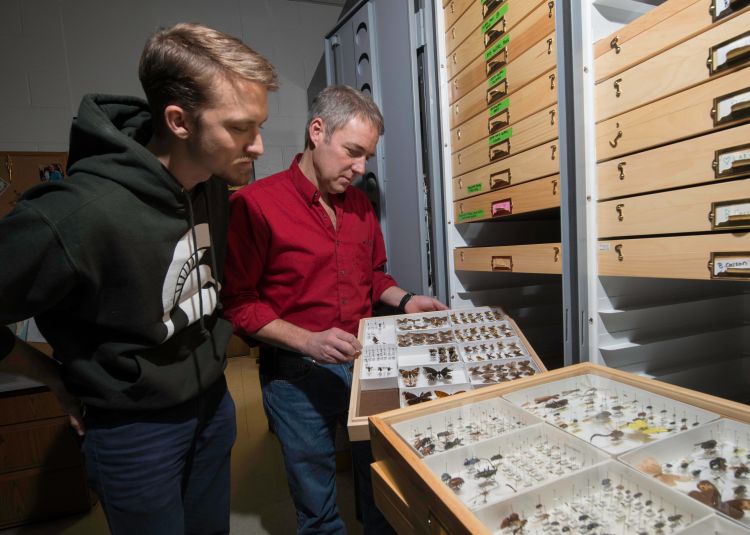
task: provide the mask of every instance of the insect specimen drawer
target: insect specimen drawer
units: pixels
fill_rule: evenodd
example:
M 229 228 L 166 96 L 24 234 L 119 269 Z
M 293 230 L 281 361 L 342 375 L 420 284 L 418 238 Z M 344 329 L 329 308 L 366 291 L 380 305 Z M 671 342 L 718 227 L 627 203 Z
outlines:
M 585 534 L 750 533 L 750 506 L 745 485 L 750 479 L 750 407 L 593 364 L 581 364 L 512 382 L 494 386 L 370 417 L 371 435 L 376 473 L 389 473 L 386 486 L 382 478 L 374 478 L 376 503 L 402 504 L 398 514 L 387 512 L 413 533 L 498 534 Z
M 369 436 L 367 419 L 370 415 L 404 406 L 411 406 L 474 389 L 533 375 L 547 370 L 513 320 L 498 308 L 479 307 L 474 308 L 361 319 L 359 337 L 363 347 L 362 354 L 355 364 L 348 425 L 350 440 L 367 440 Z

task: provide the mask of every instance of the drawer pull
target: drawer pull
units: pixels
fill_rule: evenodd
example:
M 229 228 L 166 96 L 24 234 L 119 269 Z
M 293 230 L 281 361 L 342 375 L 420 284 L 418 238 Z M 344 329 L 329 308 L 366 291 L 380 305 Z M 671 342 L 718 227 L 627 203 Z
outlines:
M 496 57 L 489 61 L 486 65 L 486 72 L 487 76 L 490 76 L 502 68 L 507 65 L 508 55 L 507 48 L 504 48 Z
M 463 190 L 463 182 L 462 178 L 459 178 L 457 181 L 457 182 L 459 189 L 459 190 Z
M 711 115 L 713 118 L 714 126 L 728 122 L 734 121 L 750 117 L 750 89 L 745 89 L 714 99 Z
M 492 217 L 495 217 L 508 215 L 512 215 L 512 199 L 509 198 L 498 201 L 493 202 L 491 205 L 491 209 Z
M 451 33 L 452 39 L 455 39 L 456 37 L 455 31 L 455 27 L 452 27 L 451 29 Z
M 717 202 L 711 203 L 711 207 L 708 218 L 711 223 L 712 230 L 733 229 L 750 229 L 750 199 L 745 199 Z
M 498 100 L 505 97 L 508 91 L 508 85 L 506 79 L 503 82 L 491 89 L 487 90 L 486 97 L 487 105 L 491 105 Z
M 622 130 L 619 130 L 616 135 L 614 139 L 609 141 L 609 145 L 613 148 L 616 148 L 618 144 L 619 140 L 623 135 L 623 134 Z M 616 127 L 620 128 L 619 127 L 619 123 L 616 123 Z
M 459 254 L 461 262 L 464 262 L 465 260 L 465 256 L 464 251 L 460 251 Z
M 500 171 L 490 174 L 489 181 L 489 186 L 491 190 L 497 188 L 508 186 L 511 184 L 511 172 L 509 168 L 504 170 Z M 503 177 L 500 175 L 507 175 L 507 177 Z
M 715 178 L 735 177 L 750 173 L 750 144 L 722 150 L 715 153 L 715 158 L 711 164 L 714 170 Z
M 750 62 L 750 31 L 732 39 L 723 42 L 710 48 L 707 61 L 707 65 L 710 75 L 714 73 Z
M 555 155 L 557 150 L 557 146 L 553 144 L 552 146 L 551 144 L 551 160 L 555 160 Z
M 615 96 L 619 98 L 621 95 L 620 83 L 622 82 L 622 78 L 617 78 L 614 82 Z
M 456 65 L 457 63 L 457 55 L 458 54 L 454 53 L 452 55 L 453 64 Z
M 487 0 L 482 7 L 482 15 L 484 19 L 491 12 L 499 5 L 504 1 L 502 0 Z
M 489 46 L 506 34 L 506 21 L 503 13 L 501 16 L 502 9 L 486 23 L 490 26 L 484 31 L 483 39 L 485 48 Z M 484 24 L 482 28 L 485 28 Z
M 553 16 L 554 6 L 554 2 L 553 0 L 549 0 L 548 3 L 549 13 L 548 18 L 552 18 Z
M 509 115 L 509 111 L 505 110 L 498 115 L 488 120 L 488 133 L 493 134 L 501 130 L 507 126 L 510 122 Z
M 491 256 L 491 271 L 513 271 L 513 261 L 512 256 Z
M 461 128 L 457 129 L 456 134 L 457 140 L 461 141 Z
M 552 91 L 555 87 L 555 83 L 554 85 L 555 79 L 555 74 L 553 73 L 549 75 L 550 83 L 550 88 Z
M 550 110 L 549 113 L 551 119 L 550 120 L 550 125 L 553 126 L 554 126 L 555 122 L 555 118 L 556 112 L 555 110 Z
M 626 166 L 626 162 L 624 161 L 619 163 L 618 162 L 617 168 L 619 172 L 619 177 L 620 181 L 625 179 L 624 167 Z
M 455 3 L 452 1 L 450 4 L 450 10 L 451 14 L 454 14 L 455 12 Z
M 615 206 L 618 216 L 618 221 L 623 221 L 624 217 L 623 212 L 624 204 L 617 204 L 616 207 Z
M 719 19 L 736 12 L 742 9 L 750 4 L 750 0 L 712 0 L 710 8 L 712 16 L 713 22 L 715 22 Z
M 554 197 L 557 193 L 558 180 L 557 182 L 557 180 L 553 180 L 551 181 L 552 185 L 552 194 Z
M 552 50 L 553 40 L 554 39 L 550 38 L 548 40 L 547 38 L 547 43 L 548 47 L 547 54 L 550 55 Z
M 721 253 L 711 253 L 708 265 L 711 279 L 750 280 L 750 252 L 746 252 L 728 253 L 725 252 Z
M 454 106 L 454 111 L 455 115 L 459 115 L 459 105 L 457 102 Z
M 622 262 L 624 259 L 622 252 L 623 245 L 621 244 L 619 244 L 615 246 L 615 251 L 617 252 L 618 256 L 618 261 Z
M 453 82 L 454 87 L 454 91 L 457 92 L 459 91 L 459 87 L 458 80 L 454 80 L 454 84 Z
M 554 256 L 554 261 L 556 264 L 559 260 L 560 254 L 560 248 L 555 246 L 554 248 L 553 246 Z
M 616 54 L 620 54 L 621 48 L 619 45 L 619 36 L 615 36 L 611 41 L 610 43 L 610 47 L 611 49 L 615 49 L 616 53 Z
M 508 156 L 510 152 L 510 142 L 506 140 L 499 145 L 496 146 L 489 149 L 489 161 L 492 162 Z

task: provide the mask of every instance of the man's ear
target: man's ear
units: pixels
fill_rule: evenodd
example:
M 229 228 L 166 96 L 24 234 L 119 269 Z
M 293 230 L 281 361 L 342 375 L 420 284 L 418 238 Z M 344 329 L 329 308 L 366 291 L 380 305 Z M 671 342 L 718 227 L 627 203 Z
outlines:
M 308 133 L 310 141 L 316 146 L 324 142 L 325 136 L 325 124 L 322 118 L 316 116 L 310 123 L 308 129 Z
M 174 135 L 180 139 L 185 139 L 190 136 L 191 127 L 191 123 L 187 113 L 183 108 L 177 105 L 172 104 L 167 106 L 164 111 L 164 119 L 167 129 Z

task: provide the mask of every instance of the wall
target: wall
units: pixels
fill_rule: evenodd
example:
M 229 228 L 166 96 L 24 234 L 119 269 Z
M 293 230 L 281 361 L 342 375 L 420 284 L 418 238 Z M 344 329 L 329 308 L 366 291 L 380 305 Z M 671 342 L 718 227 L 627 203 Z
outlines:
M 307 107 L 306 90 L 323 52 L 323 36 L 335 25 L 341 7 L 284 0 L 151 0 L 116 1 L 112 0 L 0 0 L 0 150 L 21 151 L 67 151 L 70 121 L 75 114 L 82 95 L 92 92 L 143 96 L 137 77 L 137 65 L 144 42 L 157 28 L 182 21 L 199 22 L 236 36 L 270 60 L 278 70 L 281 88 L 269 97 L 269 118 L 262 132 L 267 152 L 256 164 L 256 176 L 262 177 L 287 167 L 294 154 L 302 149 Z

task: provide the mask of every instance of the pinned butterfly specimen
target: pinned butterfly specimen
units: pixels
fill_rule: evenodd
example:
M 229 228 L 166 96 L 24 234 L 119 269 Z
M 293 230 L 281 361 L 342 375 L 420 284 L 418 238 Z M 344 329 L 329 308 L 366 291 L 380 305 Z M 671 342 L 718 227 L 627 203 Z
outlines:
M 409 392 L 402 392 L 405 398 L 408 405 L 415 405 L 423 402 L 430 401 L 432 399 L 430 391 L 425 391 L 418 394 L 419 395 Z
M 509 515 L 502 520 L 500 526 L 501 529 L 511 529 L 513 534 L 520 533 L 523 529 L 527 522 L 527 519 L 521 519 L 518 514 L 514 512 Z
M 417 378 L 419 374 L 419 368 L 415 368 L 410 370 L 406 369 L 400 369 L 399 371 L 404 381 L 407 386 L 415 386 Z
M 649 457 L 643 460 L 637 467 L 642 472 L 652 476 L 669 486 L 675 486 L 677 482 L 683 482 L 692 480 L 689 476 L 665 473 L 663 471 L 660 464 L 654 459 Z
M 451 380 L 451 375 L 452 369 L 448 367 L 444 367 L 440 371 L 430 367 L 422 367 L 429 381 L 444 380 Z
M 443 392 L 445 391 L 435 390 L 434 392 L 438 398 L 442 398 L 466 392 L 463 390 L 451 393 Z
M 697 484 L 698 490 L 691 491 L 688 495 L 693 498 L 703 503 L 712 507 L 734 519 L 740 520 L 744 515 L 744 511 L 750 510 L 750 499 L 733 499 L 726 501 L 722 501 L 720 493 L 714 484 L 707 480 L 702 480 Z

